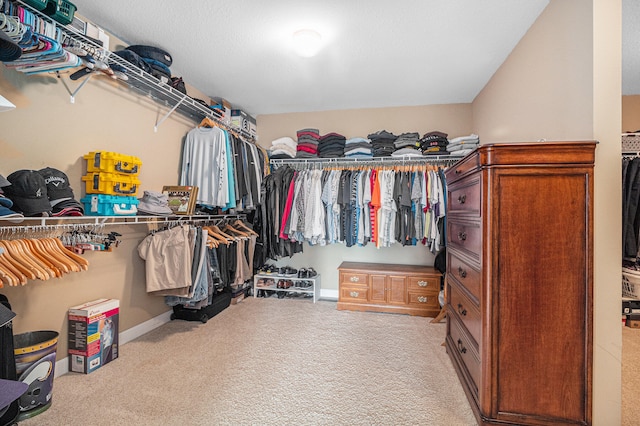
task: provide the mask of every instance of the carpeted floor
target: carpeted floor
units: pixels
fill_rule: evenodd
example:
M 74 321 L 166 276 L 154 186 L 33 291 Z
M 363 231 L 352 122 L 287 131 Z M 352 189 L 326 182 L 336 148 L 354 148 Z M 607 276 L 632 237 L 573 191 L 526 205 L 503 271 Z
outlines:
M 88 375 L 70 373 L 54 379 L 53 404 L 47 411 L 21 422 L 23 426 L 72 425 L 157 425 L 164 424 L 209 425 L 427 425 L 469 426 L 477 424 L 443 345 L 446 324 L 431 324 L 429 318 L 389 314 L 337 311 L 335 302 L 272 298 L 248 299 L 225 310 L 205 324 L 176 320 L 164 325 L 134 341 L 122 346 L 117 360 Z
M 640 425 L 640 406 L 638 403 L 638 391 L 640 387 L 640 348 L 640 329 L 626 327 L 622 327 L 622 416 L 621 426 L 636 426 Z

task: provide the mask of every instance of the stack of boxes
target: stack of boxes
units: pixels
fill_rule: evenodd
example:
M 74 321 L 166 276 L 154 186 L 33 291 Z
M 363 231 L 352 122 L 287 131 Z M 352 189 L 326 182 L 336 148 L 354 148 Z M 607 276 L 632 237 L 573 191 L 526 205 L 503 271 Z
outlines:
M 139 202 L 136 196 L 139 190 L 140 184 L 138 177 L 142 163 L 139 158 L 132 156 L 113 152 L 101 151 L 87 153 L 83 158 L 87 161 L 87 174 L 81 178 L 85 182 L 86 196 L 80 200 L 84 204 L 85 215 L 100 216 L 133 216 L 137 214 L 137 206 Z

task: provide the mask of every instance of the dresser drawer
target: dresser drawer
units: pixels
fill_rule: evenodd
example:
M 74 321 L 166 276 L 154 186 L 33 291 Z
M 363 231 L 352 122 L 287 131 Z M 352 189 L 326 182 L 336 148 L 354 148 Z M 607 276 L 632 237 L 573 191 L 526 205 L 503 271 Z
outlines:
M 474 303 L 478 306 L 480 305 L 481 295 L 481 279 L 480 272 L 474 267 L 456 255 L 454 250 L 447 250 L 447 278 L 450 280 L 454 280 L 467 291 L 468 295 Z
M 476 173 L 448 187 L 447 208 L 447 213 L 449 216 L 454 215 L 469 215 L 475 217 L 480 217 L 481 213 L 481 175 Z
M 459 318 L 466 328 L 473 339 L 477 349 L 480 342 L 482 326 L 480 312 L 477 306 L 475 305 L 459 290 L 457 284 L 448 284 L 447 293 L 449 306 L 446 311 L 451 311 Z
M 467 371 L 467 376 L 471 378 L 472 382 L 470 388 L 475 394 L 477 397 L 478 393 L 478 384 L 481 383 L 481 365 L 479 356 L 465 331 L 464 327 L 453 317 L 449 317 L 449 330 L 452 348 L 463 363 L 463 368 Z
M 421 277 L 417 276 L 408 276 L 407 279 L 407 287 L 409 291 L 413 290 L 417 290 L 424 291 L 429 294 L 436 294 L 440 291 L 441 281 L 440 276 L 436 277 L 432 276 L 425 276 Z
M 356 285 L 367 286 L 368 284 L 368 274 L 360 272 L 342 271 L 340 273 L 340 284 Z
M 480 226 L 480 223 L 474 222 L 460 221 L 451 219 L 447 221 L 447 240 L 450 245 L 463 251 L 475 259 L 479 260 L 481 251 L 482 237 Z
M 408 291 L 408 302 L 407 304 L 413 307 L 418 307 L 428 309 L 440 309 L 437 293 L 430 293 L 418 291 Z
M 448 169 L 445 173 L 446 180 L 448 184 L 455 182 L 469 174 L 476 172 L 480 169 L 479 155 L 478 155 L 477 151 L 472 154 L 470 154 L 466 157 Z
M 341 284 L 340 289 L 339 300 L 345 302 L 359 302 L 363 303 L 368 301 L 368 289 L 363 287 L 355 286 L 347 286 Z

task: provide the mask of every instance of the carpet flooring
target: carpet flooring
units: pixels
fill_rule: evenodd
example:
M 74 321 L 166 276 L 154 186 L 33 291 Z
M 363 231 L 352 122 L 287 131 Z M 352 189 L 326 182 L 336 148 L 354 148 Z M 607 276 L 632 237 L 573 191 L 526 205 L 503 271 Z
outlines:
M 120 347 L 119 358 L 88 375 L 70 373 L 54 379 L 52 405 L 47 411 L 20 422 L 22 426 L 75 425 L 150 425 L 173 424 L 200 425 L 430 425 L 469 426 L 477 424 L 443 345 L 446 324 L 431 324 L 429 318 L 377 313 L 338 311 L 335 302 L 323 301 L 314 304 L 308 299 L 279 299 L 272 297 L 245 300 L 228 308 L 204 324 L 177 320 L 168 323 Z

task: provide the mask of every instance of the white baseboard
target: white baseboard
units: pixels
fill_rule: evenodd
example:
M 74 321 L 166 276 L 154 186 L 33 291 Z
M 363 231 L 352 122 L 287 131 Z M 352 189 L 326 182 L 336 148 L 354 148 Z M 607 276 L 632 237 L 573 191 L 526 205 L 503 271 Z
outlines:
M 124 331 L 119 334 L 119 345 L 125 344 L 147 333 L 164 324 L 169 322 L 172 311 L 168 311 L 136 326 L 130 328 Z M 69 358 L 67 357 L 61 359 L 56 362 L 54 377 L 58 377 L 69 372 Z
M 334 300 L 338 301 L 339 291 L 339 290 L 322 289 L 321 287 L 320 292 L 320 297 L 321 299 Z

